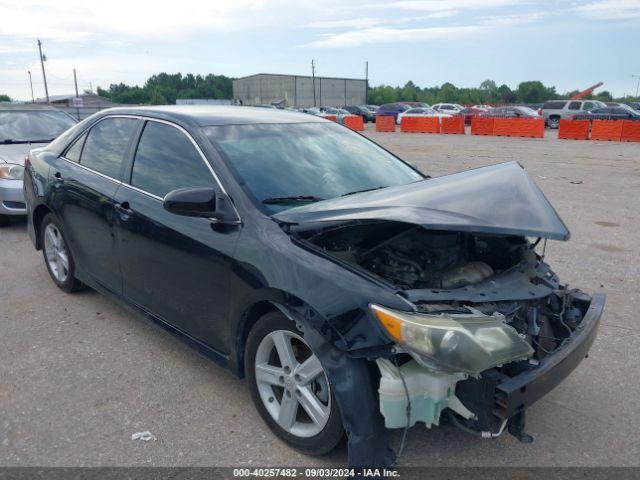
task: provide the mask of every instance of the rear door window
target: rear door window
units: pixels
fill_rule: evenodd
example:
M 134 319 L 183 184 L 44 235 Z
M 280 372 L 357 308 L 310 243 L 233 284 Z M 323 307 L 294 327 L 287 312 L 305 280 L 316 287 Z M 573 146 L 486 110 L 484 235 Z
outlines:
M 596 105 L 592 102 L 584 102 L 582 106 L 582 109 L 585 110 L 590 110 L 594 108 L 595 106 Z
M 152 121 L 147 121 L 139 141 L 134 161 L 131 177 L 131 185 L 156 196 L 163 197 L 172 190 L 190 187 L 214 187 L 215 183 L 211 172 L 190 139 L 180 130 L 170 125 Z
M 574 102 L 570 102 L 568 108 L 570 110 L 580 110 L 582 104 L 581 103 L 581 102 L 576 101 Z
M 80 160 L 80 164 L 114 179 L 119 179 L 121 167 L 130 141 L 137 123 L 137 119 L 120 117 L 113 117 L 104 119 L 91 128 L 86 139 Z

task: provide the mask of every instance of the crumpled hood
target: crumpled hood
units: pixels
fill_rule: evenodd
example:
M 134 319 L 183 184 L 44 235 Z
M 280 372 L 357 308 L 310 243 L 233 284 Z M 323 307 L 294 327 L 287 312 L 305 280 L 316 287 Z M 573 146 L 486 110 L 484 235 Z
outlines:
M 396 221 L 419 225 L 429 229 L 462 231 L 538 237 L 560 240 L 567 240 L 571 234 L 538 186 L 517 162 L 508 162 L 435 178 L 422 180 L 414 183 L 361 193 L 314 203 L 282 211 L 272 216 L 278 221 L 297 224 L 366 220 Z
M 10 163 L 24 165 L 24 159 L 31 149 L 45 146 L 47 143 L 19 143 L 17 144 L 0 144 L 0 163 Z

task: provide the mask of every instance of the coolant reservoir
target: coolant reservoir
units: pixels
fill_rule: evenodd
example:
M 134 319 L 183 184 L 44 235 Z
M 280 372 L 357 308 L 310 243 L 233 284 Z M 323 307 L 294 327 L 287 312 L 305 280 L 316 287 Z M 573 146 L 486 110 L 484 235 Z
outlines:
M 462 379 L 464 375 L 442 373 L 431 371 L 421 366 L 413 359 L 398 368 L 387 360 L 378 359 L 377 363 L 381 372 L 381 377 L 379 390 L 380 410 L 385 419 L 385 427 L 390 428 L 403 428 L 407 426 L 407 397 L 400 374 L 404 377 L 411 404 L 409 426 L 413 426 L 417 422 L 424 422 L 427 427 L 438 424 L 441 411 L 448 406 L 449 401 L 454 395 L 456 382 Z

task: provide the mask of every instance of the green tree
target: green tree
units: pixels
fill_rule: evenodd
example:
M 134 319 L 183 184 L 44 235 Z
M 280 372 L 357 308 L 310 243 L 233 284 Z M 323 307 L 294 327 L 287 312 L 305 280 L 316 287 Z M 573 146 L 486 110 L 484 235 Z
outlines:
M 8 95 L 4 94 L 0 94 L 0 101 L 5 102 L 10 102 L 11 100 L 11 99 Z
M 149 102 L 152 105 L 164 105 L 168 103 L 168 102 L 165 96 L 161 93 L 161 89 L 157 87 L 151 91 Z
M 505 84 L 504 84 L 497 88 L 497 101 L 504 103 L 514 103 L 517 97 L 515 93 Z

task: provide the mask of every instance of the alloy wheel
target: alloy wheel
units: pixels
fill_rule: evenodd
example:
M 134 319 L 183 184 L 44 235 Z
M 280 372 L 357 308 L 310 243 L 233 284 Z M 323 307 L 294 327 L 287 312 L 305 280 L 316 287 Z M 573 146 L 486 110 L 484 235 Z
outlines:
M 46 226 L 44 233 L 44 248 L 47 262 L 51 273 L 56 280 L 61 283 L 65 282 L 69 274 L 69 257 L 67 248 L 64 240 L 58 228 L 54 224 L 50 223 Z
M 263 338 L 257 349 L 254 368 L 259 395 L 266 409 L 279 426 L 288 433 L 300 437 L 311 437 L 320 433 L 328 422 L 331 411 L 331 395 L 329 383 L 321 364 L 302 337 L 288 330 L 275 330 Z

